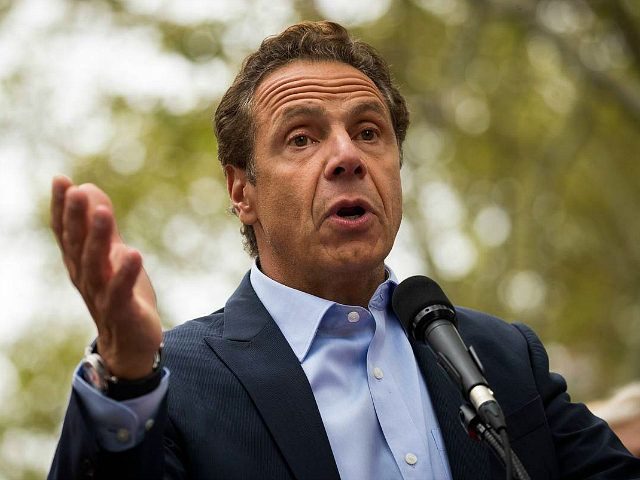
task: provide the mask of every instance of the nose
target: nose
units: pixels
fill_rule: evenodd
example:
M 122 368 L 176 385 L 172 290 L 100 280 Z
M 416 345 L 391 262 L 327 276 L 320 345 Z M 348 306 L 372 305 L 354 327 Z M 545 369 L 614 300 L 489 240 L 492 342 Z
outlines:
M 331 150 L 329 159 L 325 167 L 325 177 L 330 180 L 350 177 L 363 178 L 367 172 L 366 166 L 362 158 L 362 152 L 356 146 L 348 134 L 345 131 L 343 134 L 336 136 L 331 144 Z

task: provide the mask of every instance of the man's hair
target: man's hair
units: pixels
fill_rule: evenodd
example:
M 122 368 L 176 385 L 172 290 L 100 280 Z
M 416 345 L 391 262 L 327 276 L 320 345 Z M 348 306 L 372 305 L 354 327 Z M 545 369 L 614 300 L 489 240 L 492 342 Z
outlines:
M 254 154 L 255 132 L 255 121 L 252 102 L 255 91 L 264 77 L 279 68 L 297 60 L 320 61 L 335 61 L 353 66 L 371 79 L 382 93 L 390 112 L 394 130 L 401 156 L 402 147 L 409 121 L 409 116 L 405 101 L 392 81 L 389 66 L 372 46 L 352 38 L 344 27 L 331 21 L 297 23 L 278 35 L 269 37 L 264 40 L 257 51 L 247 57 L 233 83 L 221 100 L 215 114 L 215 131 L 218 141 L 218 158 L 222 166 L 231 165 L 245 170 L 248 179 L 253 185 L 257 181 Z M 253 226 L 244 224 L 240 230 L 244 237 L 245 250 L 254 258 L 258 255 L 257 243 Z

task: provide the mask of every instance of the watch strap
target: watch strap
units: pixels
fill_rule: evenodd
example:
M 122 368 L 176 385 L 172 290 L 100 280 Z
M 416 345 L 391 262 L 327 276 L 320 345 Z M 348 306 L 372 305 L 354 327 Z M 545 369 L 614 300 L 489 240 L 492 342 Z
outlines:
M 119 401 L 135 398 L 149 393 L 158 387 L 162 378 L 161 359 L 161 355 L 163 344 L 155 355 L 152 367 L 153 371 L 148 375 L 142 378 L 133 380 L 122 379 L 112 375 L 101 356 L 97 351 L 97 341 L 93 341 L 85 350 L 85 354 L 82 364 L 82 377 L 95 388 L 103 393 L 110 398 Z
M 162 369 L 158 368 L 149 375 L 141 379 L 133 380 L 129 380 L 119 379 L 115 382 L 108 381 L 105 393 L 108 397 L 118 401 L 126 400 L 142 396 L 151 392 L 159 386 L 162 378 Z

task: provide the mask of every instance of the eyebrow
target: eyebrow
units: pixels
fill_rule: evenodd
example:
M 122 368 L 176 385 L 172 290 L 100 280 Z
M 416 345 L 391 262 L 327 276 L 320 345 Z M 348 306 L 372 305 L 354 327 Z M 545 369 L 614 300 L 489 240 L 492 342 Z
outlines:
M 326 113 L 326 109 L 322 106 L 298 105 L 296 106 L 288 107 L 283 112 L 279 123 L 283 121 L 286 121 L 292 118 L 300 116 L 320 116 Z
M 387 110 L 378 102 L 369 101 L 367 102 L 361 103 L 355 106 L 350 112 L 351 115 L 356 116 L 360 115 L 364 113 L 373 112 L 377 113 L 383 116 L 387 116 Z
M 304 116 L 321 116 L 326 113 L 326 109 L 322 106 L 310 105 L 298 105 L 296 106 L 292 106 L 285 109 L 277 123 L 281 124 L 291 119 L 292 118 Z M 349 111 L 349 115 L 353 116 L 357 116 L 364 113 L 373 112 L 383 116 L 387 116 L 387 111 L 379 102 L 367 101 L 368 102 L 359 103 Z
M 288 124 L 288 122 L 295 118 L 304 117 L 319 117 L 326 113 L 326 109 L 322 106 L 310 105 L 298 105 L 286 107 L 280 116 L 275 121 L 275 126 L 278 131 Z

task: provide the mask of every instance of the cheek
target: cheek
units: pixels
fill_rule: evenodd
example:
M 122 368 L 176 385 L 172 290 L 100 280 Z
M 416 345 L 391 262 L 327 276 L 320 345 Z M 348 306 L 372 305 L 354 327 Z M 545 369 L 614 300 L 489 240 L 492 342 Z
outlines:
M 393 217 L 393 222 L 396 233 L 399 228 L 402 219 L 403 211 L 402 193 L 399 185 L 398 188 L 394 194 Z
M 398 169 L 391 169 L 386 172 L 385 190 L 386 202 L 390 211 L 389 213 L 394 217 L 401 217 L 402 213 L 402 189 L 400 177 Z
M 312 200 L 301 179 L 297 175 L 272 174 L 264 175 L 258 179 L 259 185 L 256 206 L 260 218 L 263 223 L 279 224 L 283 229 L 294 230 L 310 215 L 310 207 Z
M 401 180 L 399 174 L 397 174 L 396 182 L 394 184 L 394 190 L 398 207 L 400 211 L 400 214 L 402 214 L 403 194 L 402 189 L 402 185 Z

